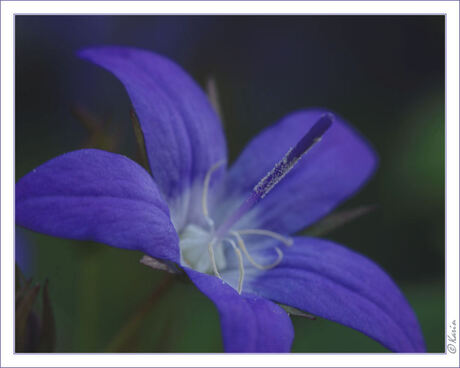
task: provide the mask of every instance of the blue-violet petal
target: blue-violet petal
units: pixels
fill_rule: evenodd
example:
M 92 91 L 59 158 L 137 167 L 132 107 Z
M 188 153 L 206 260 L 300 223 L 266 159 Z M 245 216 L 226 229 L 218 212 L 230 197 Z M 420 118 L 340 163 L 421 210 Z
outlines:
M 287 313 L 280 307 L 268 300 L 252 295 L 241 295 L 234 289 L 216 277 L 201 273 L 185 268 L 185 270 L 190 278 L 200 290 L 213 301 L 219 312 L 221 324 L 224 348 L 226 352 L 289 352 L 294 336 L 293 326 Z
M 376 340 L 389 349 L 396 352 L 424 352 L 425 348 L 422 332 L 412 309 L 392 279 L 377 265 L 365 257 L 346 248 L 329 241 L 315 238 L 296 237 L 292 247 L 284 250 L 284 258 L 280 265 L 246 281 L 247 289 L 261 296 L 305 311 L 314 315 L 328 319 L 356 329 Z
M 168 208 L 161 196 L 152 178 L 142 167 L 124 156 L 93 149 L 87 149 L 67 153 L 47 162 L 20 179 L 16 186 L 16 223 L 31 230 L 59 237 L 82 240 L 90 240 L 104 243 L 116 247 L 141 251 L 153 257 L 177 262 L 179 258 L 178 236 L 170 220 Z
M 113 47 L 88 48 L 80 52 L 80 56 L 112 72 L 125 86 L 138 117 L 144 137 L 147 154 L 153 175 L 171 210 L 172 218 L 178 232 L 192 217 L 201 215 L 192 211 L 201 208 L 199 204 L 204 177 L 212 165 L 226 158 L 226 143 L 220 122 L 207 97 L 193 79 L 176 64 L 168 59 L 152 52 L 133 48 Z M 224 171 L 218 171 L 213 178 L 214 183 Z
M 366 141 L 342 119 L 335 115 L 333 124 L 318 143 L 310 150 L 270 193 L 241 220 L 239 227 L 263 228 L 286 234 L 291 234 L 306 227 L 331 211 L 341 202 L 354 193 L 363 185 L 373 172 L 376 166 L 376 156 Z M 304 110 L 289 115 L 274 126 L 268 128 L 253 139 L 244 150 L 230 170 L 226 182 L 226 188 L 222 196 L 222 206 L 216 211 L 218 218 L 217 222 L 221 221 L 241 203 L 250 193 L 253 188 L 298 141 L 327 111 L 323 110 Z

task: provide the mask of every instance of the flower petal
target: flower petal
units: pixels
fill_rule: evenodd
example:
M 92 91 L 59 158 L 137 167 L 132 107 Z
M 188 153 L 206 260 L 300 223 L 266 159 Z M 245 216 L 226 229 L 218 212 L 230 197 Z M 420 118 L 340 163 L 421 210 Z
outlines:
M 216 277 L 201 273 L 185 268 L 188 275 L 195 284 L 206 296 L 210 298 L 219 310 L 223 339 L 224 348 L 226 352 L 289 352 L 294 335 L 293 326 L 287 313 L 281 308 L 268 300 L 252 295 L 240 295 L 231 287 Z
M 155 179 L 171 210 L 174 223 L 179 231 L 186 222 L 188 211 L 197 207 L 192 201 L 199 201 L 201 197 L 201 188 L 205 175 L 212 165 L 226 158 L 226 143 L 220 122 L 205 94 L 187 73 L 170 60 L 151 52 L 132 48 L 112 47 L 89 48 L 80 52 L 80 56 L 112 72 L 125 86 L 139 119 L 144 136 L 148 159 Z M 216 173 L 214 180 L 223 173 Z
M 389 349 L 398 352 L 424 352 L 425 348 L 423 337 L 417 319 L 408 303 L 398 288 L 388 275 L 377 265 L 365 257 L 337 244 L 321 239 L 298 237 L 291 248 L 285 250 L 282 263 L 273 269 L 247 281 L 247 288 L 258 295 L 302 310 L 317 316 L 331 320 L 356 329 L 376 340 Z
M 36 250 L 35 244 L 32 243 L 26 235 L 24 230 L 17 226 L 15 228 L 15 262 L 21 271 L 26 277 L 30 277 L 34 274 L 35 262 L 35 248 Z
M 317 220 L 329 212 L 342 201 L 357 191 L 370 176 L 376 165 L 376 156 L 364 139 L 340 118 L 336 116 L 332 125 L 320 142 L 309 151 L 274 189 L 241 220 L 240 224 L 257 228 L 264 228 L 288 234 L 298 231 Z M 223 203 L 217 215 L 221 221 L 244 200 L 248 197 L 253 188 L 284 156 L 308 131 L 326 111 L 322 110 L 305 110 L 289 115 L 277 124 L 265 130 L 251 141 L 231 168 L 226 183 L 226 188 L 222 196 Z
M 124 156 L 92 149 L 71 152 L 55 158 L 35 169 L 16 183 L 16 223 L 29 229 L 54 236 L 80 240 L 90 240 L 105 243 L 111 246 L 141 251 L 153 257 L 165 259 L 177 262 L 179 258 L 178 236 L 170 221 L 168 208 L 161 197 L 151 176 L 140 166 Z

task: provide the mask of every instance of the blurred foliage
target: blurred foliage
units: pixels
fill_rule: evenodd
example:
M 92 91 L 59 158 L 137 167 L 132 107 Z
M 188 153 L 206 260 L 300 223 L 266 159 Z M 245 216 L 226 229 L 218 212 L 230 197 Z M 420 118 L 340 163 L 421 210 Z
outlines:
M 370 213 L 371 211 L 375 210 L 375 206 L 362 206 L 354 208 L 348 209 L 337 210 L 321 219 L 316 223 L 306 229 L 302 234 L 306 236 L 319 237 L 326 235 L 338 228 L 347 224 L 348 223 L 357 219 L 360 217 Z
M 33 284 L 31 279 L 26 280 L 19 267 L 16 265 L 15 296 L 15 352 L 53 352 L 56 344 L 56 332 L 54 316 L 49 294 L 48 280 L 45 281 L 43 288 L 38 284 Z M 42 288 L 42 299 L 40 307 L 38 297 Z M 38 311 L 41 307 L 41 315 L 39 318 Z
M 332 109 L 352 123 L 373 145 L 380 157 L 380 168 L 362 191 L 341 206 L 336 213 L 306 231 L 334 240 L 366 255 L 387 270 L 401 288 L 417 314 L 430 352 L 444 352 L 444 17 L 440 16 L 243 16 L 80 16 L 16 16 L 16 175 L 18 179 L 43 162 L 62 153 L 84 147 L 92 147 L 119 152 L 141 161 L 130 119 L 135 120 L 128 97 L 120 83 L 108 73 L 75 57 L 79 48 L 97 44 L 122 44 L 150 49 L 170 57 L 186 69 L 219 100 L 228 142 L 230 159 L 234 159 L 251 137 L 287 113 L 299 108 L 322 106 Z M 76 242 L 25 231 L 28 240 L 27 251 L 16 252 L 18 259 L 34 251 L 33 262 L 25 273 L 41 286 L 48 279 L 52 286 L 48 291 L 56 324 L 56 352 L 76 352 L 131 351 L 136 352 L 221 352 L 222 348 L 218 314 L 212 303 L 191 284 L 145 266 L 139 262 L 143 255 L 90 242 Z M 320 318 L 313 320 L 292 316 L 296 332 L 293 352 L 384 352 L 385 348 L 358 332 Z M 31 283 L 27 294 L 36 301 L 40 299 Z

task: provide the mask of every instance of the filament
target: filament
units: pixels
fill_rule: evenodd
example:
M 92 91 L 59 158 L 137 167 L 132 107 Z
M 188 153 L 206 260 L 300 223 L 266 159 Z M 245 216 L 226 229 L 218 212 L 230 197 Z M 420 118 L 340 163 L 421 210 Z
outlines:
M 272 231 L 261 229 L 244 229 L 242 230 L 238 230 L 237 232 L 241 235 L 262 235 L 266 236 L 271 237 L 278 240 L 287 246 L 292 246 L 293 242 L 292 238 L 287 237 Z
M 221 279 L 222 279 L 222 277 L 219 272 L 217 268 L 217 265 L 215 260 L 214 251 L 213 246 L 214 248 L 215 239 L 214 237 L 208 245 L 208 250 L 210 258 L 213 271 L 215 275 Z
M 226 162 L 225 160 L 221 160 L 216 163 L 212 166 L 211 167 L 206 174 L 203 185 L 202 202 L 202 208 L 205 219 L 212 229 L 214 225 L 214 224 L 213 220 L 209 217 L 209 215 L 207 203 L 207 196 L 208 194 L 210 181 L 213 173 L 221 166 Z
M 239 275 L 238 288 L 237 290 L 239 294 L 241 294 L 243 285 L 244 277 L 244 269 L 243 260 L 241 252 L 238 248 L 233 240 L 228 238 L 226 238 L 222 241 L 228 241 L 231 245 L 236 254 L 237 254 L 239 266 Z
M 244 241 L 238 232 L 234 231 L 229 232 L 236 238 L 239 246 L 252 265 L 257 268 L 261 270 L 266 270 L 271 269 L 277 266 L 281 261 L 283 257 L 283 254 L 280 249 L 276 247 L 274 248 L 278 255 L 278 257 L 276 261 L 271 264 L 267 265 L 262 265 L 255 261 L 249 253 L 245 245 Z

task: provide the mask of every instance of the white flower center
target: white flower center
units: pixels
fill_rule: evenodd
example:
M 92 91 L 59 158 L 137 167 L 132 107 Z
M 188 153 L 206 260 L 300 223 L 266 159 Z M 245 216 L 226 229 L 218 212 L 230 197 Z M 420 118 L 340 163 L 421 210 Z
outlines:
M 253 267 L 263 270 L 270 269 L 277 266 L 282 261 L 283 253 L 278 247 L 273 248 L 279 257 L 273 263 L 266 265 L 261 264 L 254 260 L 247 248 L 243 239 L 243 235 L 261 235 L 273 238 L 287 246 L 292 245 L 292 240 L 282 235 L 268 230 L 258 229 L 233 230 L 234 225 L 274 188 L 294 167 L 299 160 L 315 145 L 319 142 L 325 133 L 330 127 L 333 121 L 333 116 L 327 113 L 322 115 L 319 119 L 297 143 L 293 148 L 289 149 L 285 155 L 273 168 L 267 175 L 258 182 L 247 199 L 216 229 L 208 211 L 207 201 L 209 186 L 212 174 L 223 165 L 226 161 L 219 161 L 210 168 L 206 175 L 203 183 L 202 202 L 202 213 L 209 230 L 193 224 L 186 226 L 180 236 L 181 262 L 203 273 L 212 273 L 222 279 L 218 269 L 223 270 L 227 267 L 224 245 L 228 244 L 232 247 L 238 259 L 239 270 L 238 293 L 242 291 L 244 276 L 243 254 Z
M 209 256 L 208 245 L 211 241 L 213 235 L 208 231 L 196 225 L 193 224 L 187 225 L 180 235 L 181 262 L 186 265 L 202 273 L 211 273 L 213 270 L 213 265 L 210 257 Z M 226 264 L 223 247 L 219 247 L 215 249 L 214 256 L 216 265 L 218 269 L 222 269 L 226 267 Z
M 273 268 L 281 262 L 283 255 L 282 251 L 276 247 L 277 259 L 272 263 L 267 265 L 263 265 L 257 262 L 250 254 L 243 239 L 243 235 L 259 235 L 271 237 L 288 246 L 292 245 L 292 240 L 277 233 L 268 230 L 260 229 L 246 229 L 237 231 L 229 229 L 224 236 L 217 236 L 214 226 L 214 221 L 210 218 L 207 206 L 207 198 L 211 174 L 225 163 L 221 161 L 211 167 L 206 175 L 203 185 L 202 204 L 202 211 L 205 221 L 208 226 L 208 231 L 200 226 L 193 224 L 188 224 L 180 234 L 181 263 L 198 271 L 204 273 L 213 274 L 222 279 L 219 270 L 225 270 L 227 265 L 224 246 L 230 245 L 238 258 L 239 270 L 238 292 L 241 293 L 243 285 L 244 275 L 243 254 L 253 266 L 261 270 L 265 270 Z

